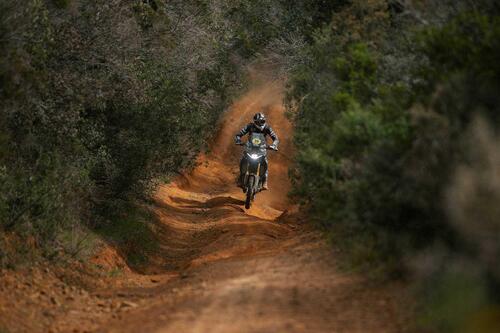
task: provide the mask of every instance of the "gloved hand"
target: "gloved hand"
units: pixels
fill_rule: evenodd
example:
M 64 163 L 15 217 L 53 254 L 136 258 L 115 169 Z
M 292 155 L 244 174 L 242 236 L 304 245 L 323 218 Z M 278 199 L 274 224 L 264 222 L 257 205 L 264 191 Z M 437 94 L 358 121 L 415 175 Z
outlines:
M 235 140 L 235 144 L 238 145 L 242 145 L 242 143 L 241 138 L 237 137 Z
M 269 148 L 275 151 L 278 151 L 278 149 L 276 145 L 274 144 L 273 144 L 269 146 Z

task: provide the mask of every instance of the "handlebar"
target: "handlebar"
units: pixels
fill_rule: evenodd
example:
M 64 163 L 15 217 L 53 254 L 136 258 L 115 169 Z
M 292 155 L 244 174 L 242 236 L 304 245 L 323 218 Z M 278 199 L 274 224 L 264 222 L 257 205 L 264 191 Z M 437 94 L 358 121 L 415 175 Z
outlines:
M 274 147 L 270 145 L 266 145 L 266 150 L 269 150 L 278 151 L 278 148 Z M 239 146 L 243 146 L 247 143 L 241 142 L 236 142 L 235 144 Z

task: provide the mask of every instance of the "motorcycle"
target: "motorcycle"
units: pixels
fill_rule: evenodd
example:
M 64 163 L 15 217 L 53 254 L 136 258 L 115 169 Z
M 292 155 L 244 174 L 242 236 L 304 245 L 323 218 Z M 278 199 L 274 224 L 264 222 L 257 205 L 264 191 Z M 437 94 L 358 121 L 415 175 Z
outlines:
M 267 150 L 271 150 L 278 151 L 276 147 L 268 145 L 264 134 L 260 133 L 252 133 L 246 143 L 237 143 L 237 144 L 245 147 L 244 150 L 243 157 L 240 164 L 240 177 L 241 183 L 244 193 L 246 193 L 245 208 L 249 210 L 256 194 L 262 190 L 262 181 L 265 176 L 268 167 L 266 159 L 267 154 Z

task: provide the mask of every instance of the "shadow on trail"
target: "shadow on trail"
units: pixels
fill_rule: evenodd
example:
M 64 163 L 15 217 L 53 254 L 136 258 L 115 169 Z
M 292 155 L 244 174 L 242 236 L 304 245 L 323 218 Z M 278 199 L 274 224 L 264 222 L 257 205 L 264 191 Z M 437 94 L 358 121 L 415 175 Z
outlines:
M 170 197 L 171 203 L 160 201 L 155 202 L 155 206 L 165 215 L 169 215 L 175 218 L 182 217 L 187 222 L 197 224 L 208 222 L 199 219 L 196 215 L 205 215 L 206 217 L 213 215 L 221 216 L 236 213 L 246 213 L 243 207 L 244 203 L 239 201 L 241 200 L 233 199 L 236 201 L 219 204 L 210 203 L 211 199 L 206 201 L 198 201 L 189 199 L 185 199 L 177 197 Z
M 217 197 L 209 199 L 205 201 L 200 201 L 178 197 L 170 197 L 173 202 L 184 205 L 183 208 L 212 208 L 224 206 L 229 205 L 235 205 L 242 206 L 246 203 L 244 201 L 228 196 L 220 196 L 222 197 Z

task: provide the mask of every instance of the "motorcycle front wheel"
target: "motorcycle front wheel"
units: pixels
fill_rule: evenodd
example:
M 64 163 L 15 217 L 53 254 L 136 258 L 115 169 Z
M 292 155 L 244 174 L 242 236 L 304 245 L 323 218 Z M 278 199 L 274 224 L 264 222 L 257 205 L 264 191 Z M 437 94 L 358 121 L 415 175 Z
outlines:
M 246 189 L 246 193 L 245 208 L 248 209 L 251 207 L 251 203 L 253 199 L 254 195 L 254 184 L 255 178 L 252 176 L 250 176 L 248 180 L 247 186 Z

